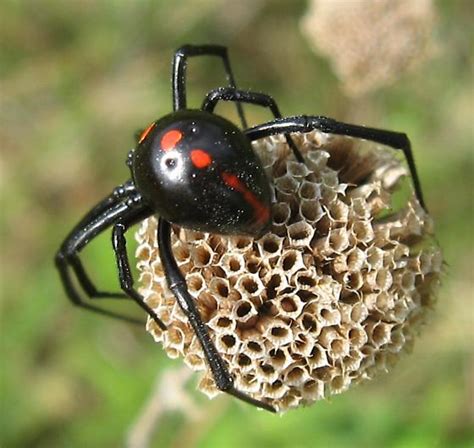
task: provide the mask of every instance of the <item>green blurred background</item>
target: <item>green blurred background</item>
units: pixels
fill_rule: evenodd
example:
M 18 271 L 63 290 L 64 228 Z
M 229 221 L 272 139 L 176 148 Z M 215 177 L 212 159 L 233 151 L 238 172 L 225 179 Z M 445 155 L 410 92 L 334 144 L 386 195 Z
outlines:
M 149 1 L 2 1 L 0 6 L 1 140 L 0 179 L 2 191 L 1 241 L 2 320 L 1 325 L 1 447 L 123 447 L 128 432 L 152 391 L 155 378 L 171 367 L 178 368 L 182 363 L 167 359 L 145 330 L 78 310 L 68 303 L 53 266 L 53 254 L 65 235 L 88 208 L 128 176 L 124 161 L 135 131 L 171 110 L 170 63 L 173 50 L 184 43 L 218 43 L 228 45 L 239 86 L 272 93 L 284 114 L 324 114 L 343 120 L 407 132 L 412 140 L 427 203 L 436 223 L 437 234 L 448 264 L 436 312 L 411 353 L 390 373 L 333 399 L 278 417 L 221 398 L 212 403 L 195 392 L 203 424 L 194 424 L 177 412 L 164 416 L 150 446 L 158 447 L 461 447 L 474 446 L 473 273 L 473 74 L 473 1 L 437 1 L 439 18 L 435 31 L 441 45 L 437 54 L 417 71 L 402 77 L 397 83 L 355 100 L 344 95 L 327 59 L 315 54 L 301 31 L 300 21 L 308 6 L 306 1 L 225 0 Z M 211 58 L 193 61 L 189 71 L 189 105 L 199 106 L 205 92 L 226 82 L 220 64 Z M 115 269 L 108 235 L 98 239 L 84 252 L 86 262 L 100 285 L 117 288 Z M 246 109 L 254 124 L 270 118 L 267 113 L 251 107 Z

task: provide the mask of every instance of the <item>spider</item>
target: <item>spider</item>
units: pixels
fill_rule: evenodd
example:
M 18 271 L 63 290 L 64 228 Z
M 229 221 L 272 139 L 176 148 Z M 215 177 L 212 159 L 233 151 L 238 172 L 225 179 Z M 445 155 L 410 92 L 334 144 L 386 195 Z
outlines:
M 165 332 L 167 328 L 135 288 L 126 248 L 125 232 L 133 225 L 152 215 L 159 216 L 157 233 L 159 252 L 168 286 L 188 319 L 201 345 L 218 389 L 250 404 L 275 413 L 275 408 L 264 402 L 257 400 L 237 389 L 225 363 L 211 340 L 208 327 L 202 320 L 193 298 L 188 291 L 184 276 L 178 267 L 171 248 L 171 224 L 200 231 L 228 235 L 234 234 L 258 237 L 265 233 L 271 224 L 271 186 L 258 157 L 252 149 L 252 141 L 277 134 L 283 134 L 297 161 L 304 163 L 304 159 L 291 137 L 290 133 L 307 133 L 314 130 L 368 140 L 402 150 L 407 161 L 416 195 L 421 205 L 425 207 L 409 140 L 405 134 L 344 123 L 322 116 L 295 116 L 282 118 L 276 103 L 270 95 L 237 89 L 226 48 L 218 45 L 186 45 L 175 51 L 172 69 L 173 112 L 152 123 L 139 135 L 136 147 L 130 151 L 126 162 L 131 172 L 131 178 L 116 188 L 85 215 L 67 236 L 57 252 L 55 260 L 65 292 L 73 304 L 97 313 L 133 322 L 138 320 L 97 306 L 97 298 L 132 298 Z M 112 226 L 112 243 L 117 263 L 121 293 L 102 292 L 97 289 L 84 268 L 79 257 L 81 250 L 95 237 Z M 211 90 L 206 96 L 200 109 L 188 109 L 186 102 L 186 71 L 188 59 L 197 56 L 216 56 L 223 62 L 229 86 Z M 272 121 L 248 128 L 241 103 L 250 103 L 269 108 L 275 117 Z M 235 102 L 243 130 L 228 120 L 213 113 L 218 101 Z M 81 287 L 87 297 L 95 300 L 85 301 L 76 286 Z M 79 285 L 73 283 L 73 273 Z

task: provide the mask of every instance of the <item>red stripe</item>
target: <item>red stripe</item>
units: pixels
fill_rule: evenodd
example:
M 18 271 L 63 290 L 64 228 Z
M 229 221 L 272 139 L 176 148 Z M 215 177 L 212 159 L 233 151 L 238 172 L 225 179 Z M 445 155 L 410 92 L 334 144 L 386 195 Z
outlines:
M 155 126 L 155 122 L 153 122 L 143 131 L 139 139 L 138 143 L 141 144 L 142 142 L 147 136 L 154 127 Z
M 263 205 L 252 192 L 248 189 L 244 183 L 237 178 L 234 174 L 227 172 L 223 172 L 221 176 L 226 184 L 235 190 L 243 194 L 245 201 L 254 209 L 257 220 L 260 224 L 268 221 L 270 217 L 270 213 L 269 208 Z

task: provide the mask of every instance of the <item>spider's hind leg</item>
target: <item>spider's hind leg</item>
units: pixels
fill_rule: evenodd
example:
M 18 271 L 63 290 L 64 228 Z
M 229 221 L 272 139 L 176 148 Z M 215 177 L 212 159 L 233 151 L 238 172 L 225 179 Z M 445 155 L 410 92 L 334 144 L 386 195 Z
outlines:
M 222 60 L 227 77 L 228 85 L 233 88 L 236 88 L 236 81 L 231 66 L 226 47 L 219 45 L 184 45 L 178 49 L 175 53 L 173 61 L 172 77 L 173 107 L 174 111 L 186 109 L 187 105 L 186 96 L 186 75 L 187 61 L 189 57 L 200 56 L 217 56 Z M 244 128 L 248 127 L 241 103 L 236 104 L 238 114 Z
M 238 90 L 232 87 L 225 87 L 212 90 L 207 94 L 202 106 L 202 110 L 213 112 L 219 100 L 220 101 L 232 101 L 237 103 L 235 104 L 245 103 L 254 104 L 259 106 L 266 107 L 270 109 L 275 118 L 281 118 L 281 113 L 274 99 L 269 95 L 258 92 Z M 304 158 L 289 133 L 285 133 L 285 137 L 288 144 L 298 162 L 305 163 Z
M 234 381 L 228 370 L 224 361 L 219 353 L 210 337 L 207 325 L 202 320 L 195 303 L 195 299 L 190 295 L 184 278 L 177 264 L 172 252 L 171 243 L 171 228 L 168 222 L 160 218 L 158 226 L 158 241 L 160 257 L 167 282 L 169 288 L 173 293 L 179 305 L 187 317 L 200 343 L 217 387 L 222 391 L 227 393 L 249 404 L 273 412 L 277 411 L 270 405 L 262 401 L 255 399 L 248 395 L 238 390 L 234 386 Z

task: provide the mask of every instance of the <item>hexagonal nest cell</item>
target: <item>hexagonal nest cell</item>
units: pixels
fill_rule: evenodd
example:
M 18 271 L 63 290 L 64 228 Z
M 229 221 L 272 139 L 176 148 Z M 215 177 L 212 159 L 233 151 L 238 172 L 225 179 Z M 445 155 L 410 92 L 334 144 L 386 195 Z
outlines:
M 332 394 L 338 394 L 392 366 L 403 352 L 409 348 L 434 303 L 434 291 L 439 284 L 442 268 L 441 252 L 433 237 L 432 220 L 413 196 L 394 212 L 392 206 L 395 192 L 406 172 L 393 150 L 377 147 L 361 148 L 351 139 L 312 132 L 292 135 L 305 158 L 305 164 L 296 162 L 283 136 L 274 136 L 254 142 L 254 148 L 262 161 L 275 193 L 272 213 L 273 225 L 270 232 L 258 240 L 242 236 L 229 237 L 174 228 L 172 238 L 174 253 L 212 339 L 234 378 L 236 387 L 255 398 L 267 402 L 281 412 L 317 401 Z M 163 332 L 150 318 L 146 328 L 172 358 L 182 357 L 191 369 L 203 372 L 198 388 L 212 398 L 219 393 L 207 365 L 200 345 L 189 323 L 166 284 L 158 252 L 156 237 L 157 220 L 153 217 L 143 222 L 137 234 L 139 245 L 137 252 L 141 294 L 169 329 Z

